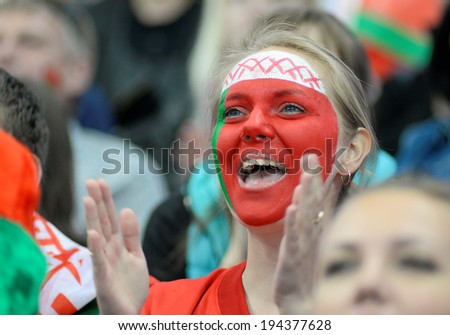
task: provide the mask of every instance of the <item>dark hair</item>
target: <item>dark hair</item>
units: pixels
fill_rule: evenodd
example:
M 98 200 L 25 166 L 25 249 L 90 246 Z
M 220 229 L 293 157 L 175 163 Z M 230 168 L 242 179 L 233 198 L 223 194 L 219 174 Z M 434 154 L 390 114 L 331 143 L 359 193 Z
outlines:
M 37 99 L 29 89 L 20 81 L 4 70 L 0 68 L 0 128 L 9 133 L 31 150 L 33 154 L 37 156 L 41 162 L 42 167 L 44 167 L 47 157 L 48 150 L 49 132 L 45 118 Z
M 430 62 L 431 86 L 434 93 L 441 93 L 450 102 L 450 64 L 449 60 L 450 56 L 450 3 L 446 7 L 441 23 L 433 32 L 434 40 L 434 46 Z
M 64 112 L 61 102 L 55 94 L 51 87 L 41 83 L 24 81 L 29 88 L 39 100 L 42 106 L 41 110 L 47 122 L 50 134 L 49 147 L 46 167 L 41 181 L 41 200 L 39 209 L 39 213 L 52 222 L 64 233 L 73 239 L 74 234 L 72 230 L 71 223 L 74 202 L 73 179 L 74 174 L 73 169 L 73 159 L 72 150 L 68 128 L 68 115 Z

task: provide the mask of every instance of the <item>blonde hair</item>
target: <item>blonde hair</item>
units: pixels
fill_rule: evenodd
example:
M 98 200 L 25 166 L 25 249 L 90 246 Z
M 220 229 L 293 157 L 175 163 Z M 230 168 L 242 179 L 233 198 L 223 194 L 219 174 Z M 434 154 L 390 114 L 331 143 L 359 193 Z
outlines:
M 348 197 L 344 205 L 339 208 L 332 216 L 336 217 L 356 200 L 369 194 L 394 190 L 403 190 L 409 192 L 416 192 L 436 201 L 442 202 L 447 205 L 449 212 L 450 210 L 450 183 L 446 180 L 440 180 L 426 174 L 418 172 L 412 172 L 399 175 L 387 180 L 382 183 L 359 192 Z
M 195 122 L 204 130 L 207 128 L 207 120 L 203 119 L 202 111 L 204 107 L 204 96 L 208 89 L 209 79 L 211 71 L 213 71 L 225 49 L 226 50 L 229 37 L 226 32 L 226 25 L 233 23 L 225 20 L 224 14 L 227 10 L 229 0 L 209 0 L 202 3 L 202 10 L 201 19 L 194 46 L 189 57 L 188 66 L 188 72 L 189 86 L 194 99 L 194 110 L 193 117 Z M 300 7 L 309 8 L 318 6 L 319 0 L 298 0 Z M 253 24 L 246 28 L 250 31 L 254 29 Z M 207 137 L 207 130 L 203 135 Z M 245 36 L 245 30 L 241 33 Z
M 281 19 L 285 22 L 296 26 L 297 33 L 310 38 L 333 53 L 347 65 L 359 79 L 365 91 L 369 104 L 374 102 L 377 97 L 379 89 L 373 73 L 370 66 L 368 57 L 362 43 L 356 35 L 342 22 L 337 17 L 330 13 L 316 8 L 310 8 L 300 11 L 282 11 L 275 13 L 266 19 L 269 20 Z
M 415 172 L 417 173 L 406 173 L 395 177 L 375 187 L 371 188 L 365 193 L 391 189 L 402 189 L 420 192 L 428 196 L 444 202 L 450 205 L 450 183 L 446 180 L 440 180 L 426 174 Z
M 310 63 L 319 75 L 325 87 L 329 99 L 338 117 L 340 145 L 347 146 L 360 127 L 367 129 L 372 139 L 371 149 L 366 160 L 375 159 L 378 148 L 374 131 L 370 119 L 369 110 L 364 91 L 359 80 L 345 64 L 333 54 L 310 39 L 300 35 L 294 26 L 281 20 L 273 20 L 268 22 L 264 22 L 252 33 L 248 36 L 241 45 L 236 48 L 226 50 L 211 78 L 208 96 L 204 107 L 212 119 L 210 124 L 215 125 L 222 84 L 224 79 L 233 66 L 246 57 L 259 51 L 272 48 L 286 48 L 298 53 Z M 364 176 L 364 162 L 360 169 Z M 366 181 L 362 179 L 362 185 Z

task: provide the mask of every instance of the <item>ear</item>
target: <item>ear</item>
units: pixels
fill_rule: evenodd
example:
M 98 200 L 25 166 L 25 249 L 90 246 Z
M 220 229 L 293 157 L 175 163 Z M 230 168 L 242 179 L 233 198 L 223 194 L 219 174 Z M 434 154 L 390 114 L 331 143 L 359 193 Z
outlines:
M 347 171 L 340 171 L 341 175 L 344 175 L 349 173 L 353 174 L 357 171 L 369 153 L 371 148 L 372 143 L 372 139 L 369 132 L 366 128 L 360 127 L 352 139 L 349 146 L 339 160 L 341 164 L 345 169 Z
M 43 173 L 42 166 L 40 160 L 37 156 L 33 154 L 33 157 L 36 164 L 38 176 L 38 180 L 37 181 L 38 185 L 39 185 L 42 178 Z

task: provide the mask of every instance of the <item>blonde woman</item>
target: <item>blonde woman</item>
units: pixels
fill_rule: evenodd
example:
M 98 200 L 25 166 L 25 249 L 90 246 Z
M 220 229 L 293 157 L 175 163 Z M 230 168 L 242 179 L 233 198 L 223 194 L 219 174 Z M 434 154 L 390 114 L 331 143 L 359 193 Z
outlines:
M 85 199 L 89 247 L 93 255 L 98 301 L 101 313 L 108 314 L 278 314 L 279 310 L 273 298 L 274 278 L 280 244 L 283 236 L 285 213 L 292 200 L 297 201 L 293 192 L 302 175 L 301 187 L 307 188 L 313 198 L 324 203 L 318 212 L 305 213 L 312 220 L 318 222 L 332 213 L 339 198 L 345 196 L 355 172 L 363 166 L 366 158 L 377 149 L 367 112 L 361 86 L 353 73 L 329 52 L 282 24 L 273 23 L 262 27 L 238 48 L 228 51 L 214 73 L 210 85 L 211 89 L 209 111 L 214 120 L 212 144 L 218 175 L 226 201 L 235 219 L 246 227 L 248 236 L 247 261 L 230 268 L 216 270 L 206 277 L 193 280 L 181 280 L 170 282 L 158 282 L 148 277 L 146 262 L 140 245 L 138 223 L 132 210 L 124 210 L 118 219 L 106 182 L 90 180 L 87 185 L 90 196 Z M 315 174 L 321 174 L 320 183 L 311 185 L 307 180 Z

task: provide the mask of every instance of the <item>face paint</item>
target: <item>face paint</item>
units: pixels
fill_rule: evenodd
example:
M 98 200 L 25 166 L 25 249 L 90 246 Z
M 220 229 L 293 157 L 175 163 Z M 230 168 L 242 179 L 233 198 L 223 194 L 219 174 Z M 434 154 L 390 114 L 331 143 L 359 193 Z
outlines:
M 61 83 L 61 78 L 59 74 L 54 69 L 50 68 L 48 68 L 48 69 L 44 74 L 44 81 L 52 87 L 55 88 L 59 87 Z
M 330 172 L 338 138 L 338 130 L 337 117 L 327 97 L 322 83 L 317 74 L 308 63 L 297 55 L 279 51 L 266 51 L 248 57 L 235 66 L 225 81 L 220 103 L 218 121 L 214 132 L 213 145 L 220 182 L 229 206 L 243 223 L 252 226 L 259 226 L 274 223 L 282 219 L 287 207 L 291 202 L 293 191 L 299 181 L 302 170 L 300 159 L 306 152 L 318 154 L 324 177 Z

